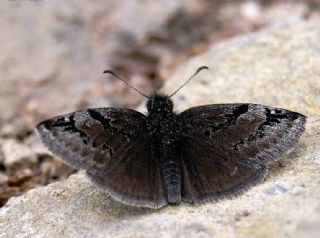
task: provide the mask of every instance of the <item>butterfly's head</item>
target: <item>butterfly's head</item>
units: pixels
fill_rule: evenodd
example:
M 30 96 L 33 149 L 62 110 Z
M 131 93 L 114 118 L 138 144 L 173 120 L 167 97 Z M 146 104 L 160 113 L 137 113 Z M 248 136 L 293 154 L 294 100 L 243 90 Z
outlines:
M 166 95 L 156 93 L 152 95 L 151 95 L 149 100 L 147 102 L 147 108 L 149 113 L 171 113 L 173 109 L 173 103 L 171 99 Z

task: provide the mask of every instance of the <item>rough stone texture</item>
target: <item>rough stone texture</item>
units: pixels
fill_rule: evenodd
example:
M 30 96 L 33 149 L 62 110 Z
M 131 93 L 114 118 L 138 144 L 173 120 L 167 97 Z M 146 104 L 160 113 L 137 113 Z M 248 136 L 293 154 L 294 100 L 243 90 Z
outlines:
M 302 20 L 295 19 L 257 33 L 235 38 L 212 47 L 207 53 L 192 59 L 181 67 L 167 84 L 164 91 L 171 92 L 195 71 L 197 66 L 207 65 L 212 69 L 202 73 L 174 97 L 179 110 L 200 104 L 226 102 L 252 102 L 281 107 L 301 112 L 309 116 L 306 131 L 297 147 L 279 163 L 273 166 L 265 182 L 255 187 L 240 197 L 200 206 L 184 204 L 179 206 L 170 206 L 156 211 L 126 206 L 114 201 L 106 194 L 90 183 L 82 171 L 64 181 L 31 190 L 25 195 L 11 199 L 0 211 L 0 237 L 212 237 L 317 237 L 320 233 L 320 153 L 319 145 L 320 137 L 320 50 L 319 46 L 320 36 L 319 19 Z
M 166 0 L 161 2 L 148 0 L 143 4 L 138 0 L 125 0 L 121 1 L 113 0 L 96 2 L 90 1 L 47 1 L 37 0 L 33 1 L 8 0 L 0 2 L 0 40 L 1 44 L 0 67 L 0 111 L 5 113 L 0 113 L 0 135 L 11 136 L 22 136 L 31 131 L 36 121 L 47 116 L 92 106 L 112 105 L 113 101 L 108 101 L 105 96 L 119 93 L 125 86 L 120 83 L 107 83 L 106 76 L 101 73 L 107 67 L 114 67 L 115 55 L 127 50 L 145 37 L 163 30 L 168 21 L 182 4 L 180 0 Z M 152 87 L 149 82 L 140 79 L 134 80 L 136 85 L 143 90 L 149 92 Z M 68 95 L 68 102 L 66 102 L 64 95 Z M 126 93 L 135 96 L 130 90 Z M 132 103 L 135 97 L 130 97 Z
M 173 91 L 185 81 L 195 70 L 199 65 L 206 65 L 210 68 L 209 72 L 203 72 L 187 86 L 174 98 L 179 111 L 196 105 L 229 102 L 251 102 L 280 107 L 296 110 L 311 117 L 320 115 L 320 102 L 319 98 L 320 88 L 320 82 L 319 78 L 320 72 L 320 37 L 319 18 L 307 21 L 302 21 L 298 19 L 292 19 L 287 23 L 278 24 L 263 31 L 225 41 L 212 47 L 206 54 L 194 58 L 180 67 L 170 81 L 165 87 L 164 91 L 169 93 Z
M 30 164 L 34 164 L 37 160 L 35 153 L 28 147 L 27 146 L 12 139 L 7 139 L 9 140 L 1 141 L 0 139 L 0 144 L 2 148 L 3 157 L 4 159 L 3 163 L 5 167 L 9 168 L 14 171 L 14 167 L 19 166 L 19 164 L 23 164 L 25 168 L 26 166 L 27 168 Z

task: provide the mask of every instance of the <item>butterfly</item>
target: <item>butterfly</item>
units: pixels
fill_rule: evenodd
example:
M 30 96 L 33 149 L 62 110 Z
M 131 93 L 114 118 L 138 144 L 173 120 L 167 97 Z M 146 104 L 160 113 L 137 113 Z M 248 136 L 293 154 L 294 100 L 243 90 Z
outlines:
M 93 108 L 55 117 L 41 122 L 36 127 L 39 136 L 42 141 L 50 150 L 64 161 L 77 169 L 84 169 L 92 182 L 108 192 L 113 199 L 129 205 L 157 209 L 169 204 L 178 204 L 182 202 L 189 202 L 195 204 L 201 204 L 239 195 L 258 183 L 263 181 L 268 172 L 268 167 L 296 145 L 304 130 L 306 116 L 299 113 L 279 108 L 275 108 L 257 104 L 240 103 L 232 104 L 217 104 L 192 107 L 178 114 L 173 111 L 173 104 L 171 97 L 196 75 L 200 70 L 209 68 L 203 66 L 170 96 L 158 93 L 147 96 L 130 85 L 112 71 L 106 70 L 105 73 L 109 73 L 123 81 L 130 87 L 148 98 L 146 106 L 148 110 L 147 116 L 133 109 L 119 108 Z

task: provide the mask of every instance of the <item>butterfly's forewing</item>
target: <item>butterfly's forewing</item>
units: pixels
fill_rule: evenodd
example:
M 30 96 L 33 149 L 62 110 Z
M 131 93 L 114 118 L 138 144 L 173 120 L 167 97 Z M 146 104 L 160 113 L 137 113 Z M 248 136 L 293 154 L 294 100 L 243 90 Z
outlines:
M 47 120 L 38 124 L 37 131 L 45 145 L 53 152 L 58 155 L 65 161 L 74 167 L 80 169 L 85 169 L 92 180 L 100 186 L 106 189 L 112 197 L 125 203 L 137 206 L 144 206 L 156 208 L 165 205 L 166 202 L 162 184 L 159 181 L 160 174 L 154 161 L 149 159 L 149 154 L 146 130 L 146 120 L 144 115 L 136 111 L 128 109 L 106 108 L 98 108 L 79 111 Z
M 305 117 L 301 114 L 283 109 L 277 109 L 255 104 L 222 104 L 220 105 L 214 105 L 202 106 L 189 109 L 181 113 L 178 117 L 182 127 L 182 136 L 184 143 L 182 146 L 182 161 L 184 181 L 184 191 L 186 199 L 194 202 L 198 202 L 212 200 L 241 192 L 263 179 L 267 171 L 266 166 L 279 159 L 284 153 L 292 148 L 297 142 L 304 129 Z

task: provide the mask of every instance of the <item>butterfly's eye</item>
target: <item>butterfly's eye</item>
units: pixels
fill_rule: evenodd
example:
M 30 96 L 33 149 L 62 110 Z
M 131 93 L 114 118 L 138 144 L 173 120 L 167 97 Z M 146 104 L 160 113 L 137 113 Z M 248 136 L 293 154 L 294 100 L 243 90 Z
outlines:
M 172 100 L 168 99 L 167 102 L 168 107 L 171 112 L 173 109 L 173 104 Z
M 153 101 L 152 100 L 148 100 L 146 105 L 149 112 L 153 109 L 154 105 L 153 106 Z

